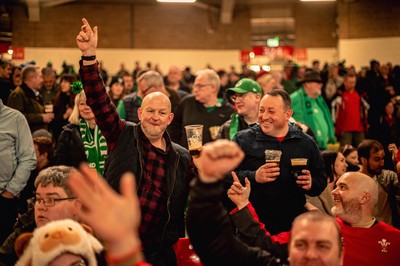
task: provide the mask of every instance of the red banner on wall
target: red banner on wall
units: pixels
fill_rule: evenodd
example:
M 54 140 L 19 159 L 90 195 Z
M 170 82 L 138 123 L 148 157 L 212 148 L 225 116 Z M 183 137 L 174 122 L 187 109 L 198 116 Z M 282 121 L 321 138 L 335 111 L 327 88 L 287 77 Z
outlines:
M 12 57 L 13 60 L 22 60 L 26 59 L 24 57 L 24 47 L 12 47 L 13 52 Z
M 288 58 L 292 58 L 293 56 L 293 52 L 294 50 L 292 46 L 271 47 L 263 46 L 256 46 L 252 48 L 252 49 L 256 57 L 257 56 L 264 56 L 273 57 Z
M 246 50 L 242 50 L 241 53 L 241 57 L 240 59 L 242 63 L 249 63 L 250 61 L 250 52 L 252 51 Z
M 305 48 L 298 48 L 296 49 L 295 50 L 295 55 L 296 61 L 307 61 L 307 49 Z

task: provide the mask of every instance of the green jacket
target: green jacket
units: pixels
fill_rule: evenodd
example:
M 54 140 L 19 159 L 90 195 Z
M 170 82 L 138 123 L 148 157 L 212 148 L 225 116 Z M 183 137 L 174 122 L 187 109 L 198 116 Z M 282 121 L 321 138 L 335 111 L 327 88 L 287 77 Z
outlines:
M 328 143 L 336 143 L 333 124 L 331 115 L 329 109 L 321 95 L 317 97 L 316 102 L 320 109 L 322 110 L 324 118 L 327 123 L 328 127 L 328 136 L 318 136 L 317 132 L 319 127 L 319 125 L 315 122 L 313 114 L 313 110 L 311 108 L 311 103 L 310 99 L 305 92 L 303 87 L 302 87 L 290 95 L 292 101 L 293 117 L 296 121 L 303 123 L 310 127 L 313 132 L 314 132 L 315 138 L 319 148 L 326 151 Z

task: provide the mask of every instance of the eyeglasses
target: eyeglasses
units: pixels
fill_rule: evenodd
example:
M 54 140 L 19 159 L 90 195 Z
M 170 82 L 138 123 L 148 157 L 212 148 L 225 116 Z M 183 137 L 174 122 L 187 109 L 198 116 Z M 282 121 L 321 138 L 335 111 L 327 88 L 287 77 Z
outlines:
M 212 85 L 213 84 L 208 83 L 210 84 L 194 84 L 193 87 L 194 88 L 202 89 L 204 87 Z
M 46 207 L 51 207 L 55 205 L 56 203 L 57 202 L 66 200 L 77 199 L 74 197 L 69 197 L 65 198 L 33 198 L 32 202 L 35 204 L 39 205 L 43 202 Z
M 242 93 L 244 94 L 235 94 L 230 97 L 230 99 L 234 102 L 235 102 L 239 99 L 243 100 L 246 96 L 248 94 L 246 93 Z

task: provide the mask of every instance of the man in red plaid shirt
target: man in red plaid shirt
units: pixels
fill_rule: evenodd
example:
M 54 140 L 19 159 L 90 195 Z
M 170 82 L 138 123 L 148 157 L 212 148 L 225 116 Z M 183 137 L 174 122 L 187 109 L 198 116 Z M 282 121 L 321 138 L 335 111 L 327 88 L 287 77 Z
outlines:
M 104 176 L 107 181 L 118 192 L 121 175 L 126 172 L 131 172 L 135 174 L 138 187 L 137 192 L 140 203 L 142 220 L 139 228 L 139 232 L 146 260 L 154 265 L 176 265 L 176 258 L 172 247 L 179 237 L 184 235 L 184 210 L 188 195 L 189 182 L 195 175 L 194 165 L 188 150 L 172 142 L 166 130 L 174 116 L 171 112 L 171 104 L 167 96 L 159 92 L 151 93 L 144 98 L 141 107 L 138 111 L 140 123 L 135 125 L 121 119 L 107 92 L 99 71 L 98 63 L 95 56 L 98 38 L 97 33 L 97 27 L 91 28 L 87 20 L 82 18 L 83 25 L 77 37 L 77 44 L 82 53 L 82 59 L 80 63 L 80 75 L 87 98 L 87 103 L 95 114 L 96 121 L 107 141 L 108 151 L 108 157 L 105 164 Z

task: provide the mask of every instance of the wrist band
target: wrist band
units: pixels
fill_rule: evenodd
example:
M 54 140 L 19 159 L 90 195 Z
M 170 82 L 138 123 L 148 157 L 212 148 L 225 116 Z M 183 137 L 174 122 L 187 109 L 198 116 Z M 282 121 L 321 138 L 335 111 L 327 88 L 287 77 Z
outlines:
M 93 56 L 81 56 L 81 59 L 85 61 L 91 61 L 96 59 L 96 55 L 91 55 Z

